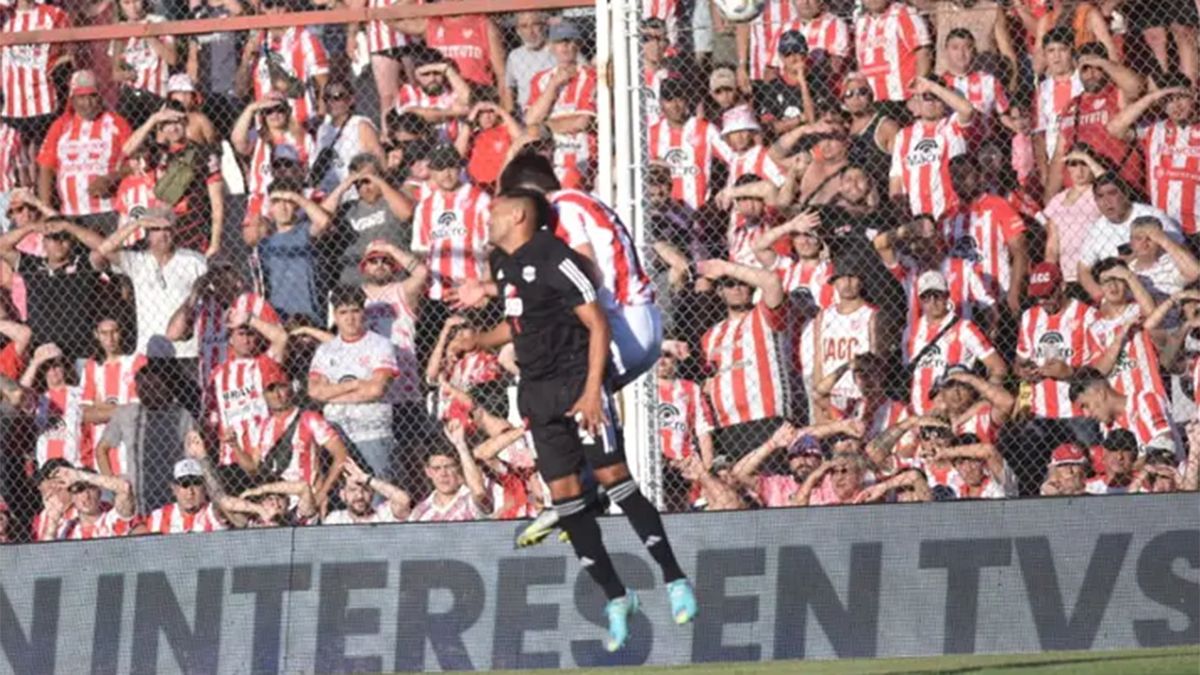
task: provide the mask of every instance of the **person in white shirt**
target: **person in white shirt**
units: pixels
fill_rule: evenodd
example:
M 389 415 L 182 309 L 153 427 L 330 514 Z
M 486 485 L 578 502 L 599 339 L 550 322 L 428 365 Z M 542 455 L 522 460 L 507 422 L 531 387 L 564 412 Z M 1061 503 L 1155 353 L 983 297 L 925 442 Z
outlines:
M 1130 268 L 1138 277 L 1157 302 L 1161 302 L 1200 277 L 1200 261 L 1182 244 L 1171 239 L 1163 228 L 1163 222 L 1153 216 L 1139 216 L 1130 223 L 1130 256 L 1128 260 Z
M 339 428 L 376 474 L 387 475 L 392 469 L 394 443 L 392 406 L 386 398 L 392 379 L 399 373 L 394 347 L 388 338 L 367 329 L 364 309 L 366 297 L 361 287 L 339 286 L 331 293 L 330 300 L 338 335 L 318 347 L 310 367 L 308 389 L 310 398 L 325 404 L 324 413 L 327 420 Z
M 1132 225 L 1135 219 L 1146 216 L 1156 218 L 1162 225 L 1163 232 L 1174 241 L 1182 241 L 1179 224 L 1164 212 L 1150 205 L 1132 201 L 1128 186 L 1114 173 L 1109 172 L 1097 177 L 1091 186 L 1101 216 L 1091 227 L 1090 234 L 1084 243 L 1078 266 L 1078 281 L 1093 299 L 1101 298 L 1102 291 L 1091 273 L 1092 267 L 1102 259 L 1123 256 L 1130 241 Z
M 556 60 L 547 42 L 547 14 L 539 11 L 527 11 L 515 13 L 515 29 L 523 44 L 508 53 L 505 72 L 505 85 L 516 92 L 515 100 L 523 107 L 530 98 L 532 82 L 535 75 L 556 65 Z
M 379 478 L 369 474 L 352 461 L 347 461 L 343 470 L 345 477 L 339 495 L 347 508 L 331 512 L 324 518 L 323 524 L 331 525 L 403 522 L 409 515 L 411 508 L 411 499 L 407 492 Z M 386 500 L 376 505 L 372 502 L 377 493 Z
M 433 488 L 432 492 L 413 509 L 408 518 L 411 522 L 444 522 L 476 520 L 486 518 L 491 514 L 494 500 L 464 438 L 461 424 L 453 420 L 448 426 L 448 432 L 456 449 L 437 447 L 429 453 L 425 463 L 425 474 Z

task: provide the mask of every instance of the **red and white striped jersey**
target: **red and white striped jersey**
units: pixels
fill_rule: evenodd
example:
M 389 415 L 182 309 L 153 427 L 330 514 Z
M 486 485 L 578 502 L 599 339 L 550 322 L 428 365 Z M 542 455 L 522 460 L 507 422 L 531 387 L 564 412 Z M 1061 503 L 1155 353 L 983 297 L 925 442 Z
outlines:
M 154 173 L 139 169 L 123 178 L 118 185 L 113 202 L 114 208 L 122 225 L 126 223 L 134 209 L 140 207 L 144 209 L 159 207 L 169 207 L 158 200 L 154 195 L 154 189 L 157 179 Z M 145 232 L 142 228 L 138 228 L 126 239 L 125 246 L 131 246 L 145 238 Z
M 50 78 L 50 68 L 62 54 L 64 43 L 39 43 L 35 44 L 10 45 L 0 48 L 0 91 L 3 95 L 3 111 L 0 116 L 8 118 L 27 118 L 54 114 L 58 110 L 56 89 Z M 40 4 L 30 9 L 16 9 L 6 16 L 0 29 L 4 33 L 24 33 L 39 30 L 48 30 L 68 27 L 70 23 L 68 16 L 60 7 L 47 4 Z
M 769 181 L 777 187 L 781 187 L 786 179 L 784 171 L 769 155 L 768 148 L 761 145 L 755 145 L 741 153 L 735 154 L 729 164 L 727 187 L 733 187 L 738 179 L 745 175 L 753 175 Z
M 128 122 L 114 112 L 103 112 L 93 120 L 87 120 L 74 113 L 65 113 L 51 125 L 37 158 L 38 165 L 54 171 L 61 212 L 69 216 L 89 215 L 113 211 L 112 199 L 108 197 L 93 197 L 88 194 L 88 187 L 92 178 L 117 172 L 122 158 L 121 149 L 131 132 Z
M 271 143 L 256 135 L 247 171 L 247 189 L 249 194 L 264 197 L 269 194 L 269 189 L 273 179 L 271 168 L 271 162 L 273 158 L 272 148 L 287 145 L 295 149 L 301 165 L 307 167 L 314 161 L 318 153 L 315 143 L 310 135 L 303 133 L 298 136 L 287 130 L 281 138 Z M 261 209 L 254 210 L 247 206 L 247 216 L 260 214 Z
M 726 235 L 726 242 L 728 254 L 728 259 L 739 264 L 759 268 L 760 264 L 754 252 L 754 247 L 762 236 L 767 231 L 779 224 L 779 217 L 778 212 L 771 208 L 766 208 L 761 217 L 750 219 L 731 210 L 729 219 L 730 223 Z
M 994 443 L 997 438 L 998 428 L 993 415 L 993 406 L 985 401 L 976 404 L 966 417 L 955 421 L 953 429 L 955 435 L 973 434 L 983 443 Z
M 82 393 L 82 402 L 84 406 L 99 404 L 110 405 L 124 405 L 138 401 L 135 377 L 138 370 L 145 366 L 148 360 L 144 354 L 128 354 L 101 363 L 95 359 L 89 359 L 80 363 L 79 369 Z M 114 475 L 126 475 L 131 469 L 126 447 L 112 448 L 109 455 L 110 467 Z M 102 437 L 106 426 L 105 422 L 88 425 L 88 435 L 95 443 Z
M 1180 127 L 1170 120 L 1161 120 L 1138 131 L 1146 162 L 1146 171 L 1149 196 L 1153 205 L 1179 221 L 1184 234 L 1191 235 L 1197 231 L 1197 219 L 1200 214 L 1200 137 L 1200 124 Z
M 953 115 L 935 122 L 920 120 L 900 131 L 894 142 L 890 174 L 891 179 L 900 178 L 902 193 L 907 195 L 911 211 L 914 215 L 928 214 L 936 218 L 956 207 L 957 199 L 952 186 L 949 173 L 949 159 L 967 152 L 966 129 L 958 122 L 957 115 Z
M 262 368 L 275 360 L 266 353 L 252 357 L 242 358 L 231 356 L 212 373 L 209 383 L 210 392 L 205 398 L 210 406 L 209 422 L 217 431 L 218 437 L 223 439 L 226 433 L 231 430 L 236 433 L 237 441 L 241 448 L 249 454 L 257 447 L 257 429 L 270 413 L 263 397 Z M 222 441 L 219 463 L 224 465 L 237 463 L 234 449 Z
M 1005 89 L 998 79 L 986 71 L 977 70 L 964 75 L 957 75 L 947 72 L 942 75 L 942 80 L 946 86 L 955 90 L 969 101 L 977 112 L 985 116 L 991 116 L 995 114 L 1005 114 L 1011 107 Z
M 260 421 L 254 432 L 252 450 L 259 457 L 265 457 L 279 440 L 298 415 L 299 421 L 291 441 L 292 454 L 286 469 L 282 473 L 279 479 L 289 481 L 302 481 L 311 485 L 315 484 L 320 472 L 320 449 L 330 443 L 338 434 L 319 412 L 311 410 L 301 410 L 297 408 L 285 416 L 271 415 Z
M 654 302 L 654 291 L 649 277 L 642 267 L 633 238 L 617 213 L 602 201 L 581 190 L 561 190 L 550 195 L 549 201 L 555 210 L 556 220 L 555 235 L 574 249 L 589 244 L 595 256 L 595 265 L 603 278 L 598 294 L 604 304 L 617 306 L 650 304 Z
M 554 133 L 554 154 L 553 161 L 556 174 L 564 188 L 584 188 L 590 185 L 598 155 L 596 133 L 582 131 L 574 133 Z M 560 89 L 549 116 L 550 119 L 579 114 L 596 114 L 596 70 L 591 67 L 580 67 L 575 76 Z M 555 69 L 551 68 L 540 72 L 532 78 L 528 106 L 532 106 L 549 86 Z
M 254 68 L 253 93 L 255 100 L 262 100 L 268 92 L 277 91 L 271 80 L 267 58 L 278 58 L 277 63 L 289 74 L 305 84 L 305 94 L 300 98 L 289 100 L 294 119 L 302 125 L 316 113 L 316 106 L 309 80 L 319 75 L 329 74 L 329 63 L 326 51 L 319 40 L 310 32 L 302 27 L 289 27 L 279 37 L 263 36 L 263 46 Z
M 876 437 L 906 419 L 910 414 L 908 406 L 900 402 L 892 400 L 884 400 L 875 405 L 873 409 L 868 409 L 866 399 L 859 398 L 846 400 L 844 408 L 834 405 L 831 410 L 835 419 L 839 420 L 849 418 L 864 421 L 866 428 L 863 440 L 868 441 Z
M 714 157 L 725 163 L 731 163 L 736 155 L 720 136 L 719 129 L 709 121 L 694 116 L 678 128 L 673 128 L 664 118 L 649 128 L 649 146 L 650 160 L 665 163 L 670 169 L 672 180 L 672 197 L 694 209 L 700 209 L 707 200 Z
M 75 517 L 63 519 L 56 534 L 56 540 L 85 540 L 116 537 L 129 535 L 139 521 L 136 515 L 128 518 L 121 517 L 110 505 L 102 505 L 102 512 L 91 524 L 85 523 L 82 517 L 76 512 Z
M 20 133 L 12 127 L 0 122 L 0 193 L 8 193 L 17 187 L 18 169 L 24 164 L 28 164 L 29 157 Z
M 765 0 L 763 10 L 751 23 L 749 29 L 749 74 L 752 80 L 763 80 L 766 74 L 766 69 L 770 64 L 774 49 L 783 28 L 794 21 L 796 17 L 796 9 L 793 0 Z
M 330 512 L 321 522 L 325 525 L 344 525 L 378 523 L 394 523 L 399 522 L 391 508 L 390 504 L 385 502 L 375 506 L 365 515 L 360 517 L 354 515 L 347 509 L 342 509 Z
M 135 37 L 128 40 L 120 57 L 133 72 L 135 78 L 122 84 L 123 86 L 145 91 L 161 98 L 166 98 L 167 81 L 170 74 L 170 66 L 150 45 L 146 38 Z M 175 39 L 170 35 L 157 36 L 167 48 L 175 49 Z M 165 22 L 165 17 L 152 14 L 145 17 L 143 23 L 149 24 Z
M 673 46 L 678 45 L 679 17 L 679 0 L 642 0 L 642 19 L 653 18 L 661 19 L 666 27 L 669 44 Z
M 1053 158 L 1059 138 L 1059 117 L 1067 108 L 1073 99 L 1085 91 L 1077 70 L 1068 76 L 1058 77 L 1047 76 L 1039 83 L 1034 101 L 1036 117 L 1036 131 L 1044 132 L 1045 143 L 1047 158 Z
M 784 330 L 787 326 L 787 305 L 772 309 L 760 302 L 742 316 L 725 318 L 706 331 L 701 340 L 701 348 L 706 368 L 710 376 L 705 386 L 716 415 L 716 426 L 721 427 L 784 415 L 789 411 L 788 353 L 790 345 Z
M 421 372 L 415 341 L 417 310 L 409 306 L 404 296 L 401 283 L 394 282 L 383 286 L 364 285 L 363 289 L 367 297 L 364 319 L 369 330 L 387 337 L 395 348 L 396 359 L 399 372 L 391 381 L 388 399 L 393 402 L 419 401 L 422 397 Z
M 495 75 L 491 66 L 491 49 L 488 37 L 489 17 L 481 14 L 461 15 L 428 18 L 424 39 L 427 46 L 436 49 L 445 57 L 453 61 L 457 70 L 467 82 L 481 87 L 496 86 Z
M 983 194 L 968 205 L 961 205 L 953 211 L 947 212 L 939 225 L 943 238 L 956 257 L 976 263 L 979 272 L 988 288 L 1002 294 L 1007 292 L 1010 286 L 1011 267 L 1008 247 L 1015 238 L 1023 234 L 1026 228 L 1023 220 L 1007 201 L 993 194 Z
M 859 69 L 867 79 L 877 101 L 904 101 L 909 97 L 912 82 L 917 76 L 917 49 L 931 47 L 931 36 L 926 22 L 911 5 L 894 1 L 882 14 L 876 15 L 864 12 L 855 21 L 855 49 Z
M 681 459 L 695 454 L 695 439 L 710 433 L 715 423 L 711 407 L 698 384 L 691 380 L 658 378 L 658 423 L 662 453 L 667 460 Z
M 662 82 L 672 74 L 664 68 L 653 70 L 643 69 L 643 91 L 642 102 L 645 119 L 644 124 L 648 127 L 658 123 L 661 119 L 660 95 Z
M 991 356 L 995 351 L 990 342 L 977 325 L 970 321 L 960 319 L 924 354 L 913 370 L 911 397 L 911 407 L 916 414 L 925 415 L 933 408 L 929 393 L 934 381 L 943 374 L 948 366 L 958 364 L 971 367 L 978 361 Z M 907 365 L 955 318 L 953 314 L 947 314 L 943 319 L 935 323 L 926 315 L 908 324 L 902 344 L 903 361 Z
M 780 277 L 785 292 L 789 294 L 800 293 L 809 295 L 816 308 L 823 309 L 833 306 L 837 298 L 834 288 L 830 282 L 834 271 L 832 262 L 827 259 L 815 260 L 798 260 L 781 256 L 776 259 L 775 270 Z
M 820 332 L 818 350 L 816 358 L 821 362 L 824 374 L 831 373 L 844 364 L 848 363 L 852 357 L 871 351 L 870 343 L 873 323 L 878 310 L 869 304 L 864 303 L 845 314 L 837 305 L 822 310 L 815 321 Z M 857 398 L 862 395 L 855 383 L 852 373 L 846 372 L 831 392 L 835 398 L 848 399 Z
M 449 366 L 446 371 L 447 384 L 462 392 L 469 392 L 475 387 L 484 383 L 496 381 L 504 377 L 504 371 L 496 354 L 486 350 L 476 350 L 459 355 Z M 446 421 L 456 419 L 462 423 L 465 428 L 473 428 L 469 407 L 458 401 L 444 388 L 439 388 L 438 397 L 439 419 Z M 446 358 L 454 358 L 448 354 Z
M 371 54 L 375 54 L 401 48 L 409 45 L 412 40 L 409 36 L 382 20 L 372 20 L 367 25 L 365 30 L 368 50 Z M 398 0 L 368 0 L 368 7 L 375 9 L 380 9 L 399 4 Z
M 450 501 L 443 505 L 439 505 L 434 499 L 439 495 L 435 491 L 414 507 L 408 518 L 408 522 L 456 522 L 476 520 L 486 518 L 489 514 L 480 509 L 473 498 L 469 488 L 464 483 Z M 490 492 L 491 490 L 491 481 L 485 481 Z
M 441 93 L 436 95 L 429 94 L 415 84 L 405 83 L 398 89 L 396 97 L 395 108 L 398 112 L 404 112 L 417 108 L 440 109 L 445 110 L 452 108 L 456 100 L 456 95 L 449 87 L 445 87 Z M 450 118 L 432 125 L 434 129 L 444 141 L 452 141 L 457 137 L 460 121 L 456 118 Z
M 223 531 L 228 528 L 220 517 L 214 504 L 210 502 L 195 513 L 187 513 L 176 503 L 171 503 L 157 509 L 150 514 L 147 520 L 148 528 L 151 533 L 162 534 L 172 534 Z
M 829 12 L 825 12 L 811 20 L 798 19 L 784 25 L 776 35 L 771 48 L 771 67 L 782 69 L 783 62 L 778 50 L 779 37 L 785 32 L 798 31 L 805 36 L 809 54 L 819 51 L 824 51 L 830 56 L 846 58 L 850 53 L 850 26 L 841 18 Z
M 477 186 L 467 183 L 452 191 L 432 190 L 420 199 L 414 212 L 412 249 L 414 253 L 426 253 L 431 276 L 428 297 L 434 300 L 444 300 L 446 290 L 459 281 L 467 279 L 484 279 L 488 241 L 490 196 Z
M 194 334 L 197 340 L 199 353 L 198 364 L 199 368 L 198 381 L 207 387 L 213 371 L 228 358 L 229 335 L 226 320 L 226 310 L 240 311 L 266 322 L 279 325 L 281 321 L 279 315 L 264 297 L 255 293 L 245 292 L 237 296 L 229 307 L 202 299 L 196 306 L 195 315 Z
M 1146 391 L 1151 391 L 1165 398 L 1166 392 L 1160 373 L 1159 354 L 1148 332 L 1137 326 L 1134 334 L 1127 339 L 1108 378 L 1113 388 L 1120 393 L 1129 394 Z M 1094 321 L 1089 325 L 1084 360 L 1089 363 L 1101 357 L 1106 348 L 1115 341 L 1122 340 L 1131 326 L 1144 318 L 1137 303 L 1130 303 L 1114 316 L 1108 317 L 1098 312 Z
M 36 459 L 39 467 L 51 459 L 59 458 L 67 460 L 74 466 L 95 468 L 91 444 L 83 424 L 82 391 L 80 387 L 60 386 L 49 390 L 38 397 L 34 417 L 35 426 L 38 432 L 36 447 Z
M 33 541 L 43 541 L 52 540 L 57 534 L 57 532 L 43 532 L 44 529 L 48 529 L 49 525 L 47 518 L 47 513 L 44 508 L 36 514 L 31 521 L 30 526 L 30 530 Z M 73 504 L 68 504 L 61 518 L 60 523 L 64 521 L 76 518 L 78 514 L 77 510 Z
M 596 98 L 597 76 L 596 69 L 587 65 L 578 68 L 574 77 L 561 87 L 548 118 L 583 113 L 596 114 Z M 534 75 L 532 79 L 529 99 L 526 103 L 526 108 L 531 107 L 542 95 L 550 85 L 556 68 L 549 68 Z
M 944 257 L 938 268 L 947 281 L 951 310 L 966 320 L 974 320 L 976 312 L 996 305 L 996 298 L 983 279 L 975 262 L 956 257 Z M 908 300 L 909 317 L 919 317 L 922 313 L 918 292 L 919 277 L 925 270 L 919 268 L 914 261 L 906 258 L 888 269 L 901 282 Z
M 1125 410 L 1109 424 L 1102 424 L 1101 428 L 1106 435 L 1116 429 L 1124 429 L 1133 433 L 1138 441 L 1140 452 L 1145 452 L 1145 448 L 1152 440 L 1165 438 L 1171 440 L 1178 453 L 1179 446 L 1178 435 L 1170 417 L 1170 406 L 1166 397 L 1160 393 L 1148 390 L 1125 392 Z
M 1097 312 L 1093 307 L 1070 298 L 1057 314 L 1051 315 L 1038 304 L 1026 310 L 1022 316 L 1018 335 L 1017 358 L 1032 360 L 1039 367 L 1053 360 L 1062 361 L 1076 370 L 1084 364 L 1088 327 L 1097 320 Z M 1081 415 L 1081 411 L 1071 404 L 1068 394 L 1069 382 L 1046 378 L 1032 385 L 1032 398 L 1031 411 L 1035 416 L 1060 419 Z

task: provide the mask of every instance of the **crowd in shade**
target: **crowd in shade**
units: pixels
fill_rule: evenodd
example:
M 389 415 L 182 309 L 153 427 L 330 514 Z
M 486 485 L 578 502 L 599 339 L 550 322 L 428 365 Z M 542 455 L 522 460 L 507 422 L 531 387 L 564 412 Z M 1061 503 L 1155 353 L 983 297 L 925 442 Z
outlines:
M 768 0 L 756 19 L 731 24 L 706 0 L 642 0 L 639 203 L 629 224 L 599 199 L 598 170 L 616 151 L 598 144 L 596 26 L 590 11 L 441 16 L 102 41 L 0 46 L 0 543 L 277 526 L 531 518 L 549 503 L 514 396 L 522 365 L 510 348 L 483 350 L 475 337 L 506 318 L 488 262 L 494 205 L 506 190 L 535 188 L 547 198 L 543 224 L 589 261 L 588 275 L 607 314 L 653 333 L 649 382 L 617 383 L 651 391 L 653 435 L 636 451 L 662 460 L 649 480 L 665 511 L 1192 491 L 1200 478 L 1200 360 L 1200 151 L 1196 5 L 1183 1 Z M 4 34 L 77 26 L 269 15 L 343 6 L 339 0 L 133 0 L 81 4 L 8 0 L 0 10 Z M 348 7 L 388 7 L 390 0 L 349 0 Z

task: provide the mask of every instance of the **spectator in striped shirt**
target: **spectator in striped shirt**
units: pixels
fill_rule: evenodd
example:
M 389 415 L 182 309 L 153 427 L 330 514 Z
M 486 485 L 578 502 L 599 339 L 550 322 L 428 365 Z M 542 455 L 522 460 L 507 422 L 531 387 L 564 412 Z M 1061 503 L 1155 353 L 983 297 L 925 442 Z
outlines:
M 463 426 L 457 422 L 451 422 L 447 427 L 447 436 L 451 439 L 452 448 L 436 448 L 430 452 L 425 461 L 424 472 L 432 487 L 430 494 L 414 507 L 407 519 L 412 522 L 443 522 L 473 520 L 488 518 L 492 514 L 495 503 L 488 485 L 465 441 Z
M 246 526 L 253 528 L 285 526 L 289 528 L 319 523 L 319 513 L 311 485 L 304 481 L 275 480 L 258 485 L 245 491 L 239 497 L 224 499 L 221 507 L 251 517 Z
M 1071 442 L 1059 446 L 1052 452 L 1047 471 L 1047 478 L 1041 485 L 1040 492 L 1041 496 L 1079 496 L 1086 495 L 1087 459 L 1083 451 Z
M 92 470 L 63 467 L 56 470 L 54 477 L 68 486 L 67 490 L 71 497 L 73 515 L 66 517 L 63 512 L 50 511 L 47 515 L 47 527 L 54 532 L 56 539 L 90 539 L 123 536 L 142 533 L 146 530 L 135 516 L 135 500 L 131 483 L 122 477 L 101 475 Z M 110 493 L 115 497 L 111 505 L 101 501 L 102 490 Z
M 1098 422 L 1105 433 L 1109 434 L 1118 429 L 1124 429 L 1133 433 L 1137 439 L 1140 454 L 1144 454 L 1153 449 L 1168 451 L 1179 457 L 1181 452 L 1177 431 L 1168 414 L 1165 398 L 1154 391 L 1118 392 L 1101 373 L 1093 369 L 1082 369 L 1071 384 L 1070 395 L 1073 404 L 1077 404 L 1085 414 Z
M 4 499 L 0 496 L 0 544 L 14 543 L 15 537 L 10 532 L 10 528 L 12 521 L 10 507 Z
M 118 113 L 127 119 L 134 128 L 141 126 L 162 104 L 165 98 L 169 71 L 179 63 L 180 52 L 171 35 L 159 36 L 148 35 L 122 40 L 114 40 L 111 46 L 112 60 L 112 80 L 120 84 L 117 106 Z M 165 21 L 164 17 L 148 12 L 149 0 L 118 0 L 118 17 L 121 22 L 129 24 L 151 24 Z

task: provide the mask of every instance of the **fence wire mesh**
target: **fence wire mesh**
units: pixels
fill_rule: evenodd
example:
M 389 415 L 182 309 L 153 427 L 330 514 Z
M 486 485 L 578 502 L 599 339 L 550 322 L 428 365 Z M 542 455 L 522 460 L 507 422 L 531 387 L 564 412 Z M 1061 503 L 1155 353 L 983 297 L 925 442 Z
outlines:
M 664 320 L 663 355 L 647 381 L 655 404 L 653 438 L 628 451 L 653 454 L 651 482 L 666 510 L 1196 489 L 1198 452 L 1189 453 L 1200 348 L 1200 271 L 1195 244 L 1199 139 L 1193 141 L 1196 8 L 1189 3 L 836 3 L 771 1 L 749 22 L 727 22 L 719 2 L 643 2 L 635 13 L 645 177 L 636 231 Z M 512 398 L 519 367 L 511 354 L 464 348 L 500 315 L 467 280 L 485 280 L 487 205 L 505 161 L 523 149 L 551 157 L 564 187 L 593 190 L 597 166 L 615 151 L 597 145 L 593 10 L 455 16 L 0 48 L 2 230 L 0 541 L 65 539 L 262 525 L 532 517 L 546 501 Z M 3 12 L 3 33 L 76 26 L 281 13 L 310 8 L 284 0 L 59 5 L 18 0 Z M 617 260 L 598 259 L 606 277 Z

